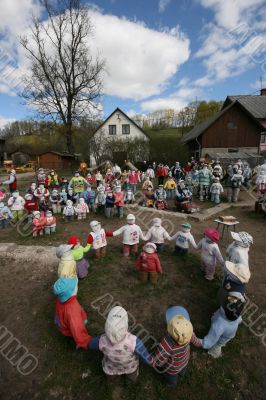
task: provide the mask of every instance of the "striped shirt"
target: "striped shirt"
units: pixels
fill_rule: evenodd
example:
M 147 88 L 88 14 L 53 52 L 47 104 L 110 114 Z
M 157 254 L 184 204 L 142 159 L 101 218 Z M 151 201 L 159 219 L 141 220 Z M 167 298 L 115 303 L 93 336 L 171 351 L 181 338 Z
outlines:
M 190 343 L 191 343 L 196 347 L 201 347 L 202 345 L 201 340 L 193 333 L 192 337 L 190 342 L 183 346 L 178 344 L 170 335 L 166 335 L 161 341 L 156 351 L 154 358 L 154 362 L 153 366 L 158 368 L 165 373 L 165 372 L 171 375 L 175 375 L 181 372 L 187 365 L 189 361 L 190 355 Z

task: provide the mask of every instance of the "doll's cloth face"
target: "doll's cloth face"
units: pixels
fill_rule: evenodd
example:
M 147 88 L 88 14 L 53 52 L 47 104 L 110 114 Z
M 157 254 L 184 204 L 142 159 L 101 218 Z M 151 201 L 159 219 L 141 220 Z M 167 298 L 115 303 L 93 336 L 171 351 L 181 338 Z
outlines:
M 99 222 L 96 226 L 96 224 L 92 227 L 92 231 L 95 233 L 99 233 L 101 229 L 101 225 Z

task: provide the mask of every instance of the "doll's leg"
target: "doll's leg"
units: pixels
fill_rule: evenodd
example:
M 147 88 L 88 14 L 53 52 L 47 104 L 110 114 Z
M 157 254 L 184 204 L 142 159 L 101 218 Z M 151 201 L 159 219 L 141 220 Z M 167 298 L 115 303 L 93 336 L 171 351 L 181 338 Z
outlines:
M 50 235 L 50 227 L 45 227 L 45 233 L 46 235 Z
M 146 271 L 140 271 L 139 274 L 139 278 L 141 282 L 147 282 L 148 280 L 148 272 Z
M 211 348 L 209 349 L 208 354 L 212 356 L 214 358 L 218 358 L 222 356 L 222 346 L 218 344 L 215 345 Z
M 130 255 L 130 246 L 126 244 L 123 244 L 123 254 L 126 258 L 127 257 Z
M 101 257 L 101 249 L 95 249 L 95 256 L 96 260 L 99 260 Z
M 233 189 L 230 187 L 228 187 L 227 192 L 227 194 L 228 202 L 232 202 Z
M 100 249 L 101 257 L 105 257 L 106 253 L 106 246 L 104 246 Z
M 156 284 L 158 279 L 158 275 L 157 272 L 152 272 L 150 273 L 149 274 L 149 279 L 151 283 L 152 284 Z
M 108 208 L 105 208 L 105 214 L 106 218 L 110 218 L 110 210 L 112 209 Z
M 215 270 L 215 266 L 216 265 L 206 264 L 206 273 L 205 278 L 208 280 L 213 280 L 214 278 Z
M 130 253 L 132 254 L 136 254 L 138 251 L 138 244 L 133 244 L 135 245 L 131 245 L 130 248 Z

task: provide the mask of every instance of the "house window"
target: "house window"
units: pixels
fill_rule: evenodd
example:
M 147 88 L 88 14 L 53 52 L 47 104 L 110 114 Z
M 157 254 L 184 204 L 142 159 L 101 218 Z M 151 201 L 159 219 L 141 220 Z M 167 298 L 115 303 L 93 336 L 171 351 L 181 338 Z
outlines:
M 123 124 L 122 127 L 122 134 L 130 134 L 130 125 L 128 124 Z
M 261 134 L 260 143 L 263 144 L 266 142 L 266 132 L 262 132 Z
M 109 135 L 116 135 L 116 125 L 109 125 Z
M 233 122 L 228 122 L 227 127 L 229 129 L 237 129 L 237 125 Z

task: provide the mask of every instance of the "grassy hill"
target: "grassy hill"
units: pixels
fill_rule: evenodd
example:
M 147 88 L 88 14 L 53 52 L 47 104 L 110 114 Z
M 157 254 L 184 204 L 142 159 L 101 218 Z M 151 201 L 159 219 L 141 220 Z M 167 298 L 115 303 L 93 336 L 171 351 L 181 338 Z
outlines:
M 154 160 L 166 162 L 172 162 L 178 160 L 181 162 L 187 161 L 187 152 L 185 147 L 180 142 L 182 135 L 182 128 L 165 128 L 163 129 L 155 128 L 144 129 L 150 138 L 150 158 Z M 63 132 L 59 129 L 53 133 L 42 135 L 35 135 L 13 136 L 6 139 L 6 150 L 8 155 L 18 152 L 26 153 L 31 156 L 37 155 L 45 152 L 52 151 L 65 152 L 67 151 L 66 142 Z M 73 145 L 75 154 L 81 154 L 80 159 L 89 162 L 89 139 L 92 135 L 92 131 L 86 130 L 76 129 L 73 134 Z
M 37 155 L 46 152 L 50 151 L 67 152 L 66 140 L 63 133 L 59 131 L 56 131 L 51 134 L 41 135 L 34 135 L 16 136 L 10 137 L 6 139 L 6 150 L 9 155 L 15 152 L 24 152 L 30 155 Z M 88 147 L 89 133 L 79 130 L 75 130 L 73 134 L 73 139 L 74 153 L 78 154 L 82 154 L 83 158 L 88 156 Z

